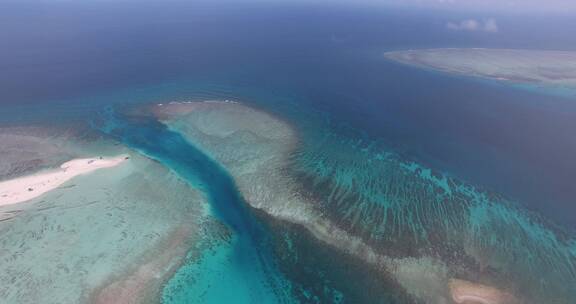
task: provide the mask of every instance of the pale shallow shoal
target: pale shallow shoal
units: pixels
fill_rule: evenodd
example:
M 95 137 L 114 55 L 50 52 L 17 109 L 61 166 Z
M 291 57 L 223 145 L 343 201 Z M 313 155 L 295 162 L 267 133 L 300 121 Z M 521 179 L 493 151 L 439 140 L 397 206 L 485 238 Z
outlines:
M 493 287 L 457 279 L 453 279 L 448 282 L 453 301 L 459 304 L 466 304 L 470 303 L 475 304 L 513 304 L 518 303 L 518 300 L 512 295 L 506 292 Z

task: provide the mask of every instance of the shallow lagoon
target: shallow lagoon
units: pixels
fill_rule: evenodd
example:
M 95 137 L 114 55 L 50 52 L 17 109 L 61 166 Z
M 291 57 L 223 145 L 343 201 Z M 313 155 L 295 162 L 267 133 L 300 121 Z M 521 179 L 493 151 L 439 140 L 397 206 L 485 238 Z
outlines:
M 29 165 L 23 171 L 35 171 L 65 155 L 90 156 L 129 153 L 131 159 L 118 167 L 99 170 L 91 174 L 74 178 L 58 188 L 30 201 L 2 207 L 3 219 L 0 223 L 1 246 L 0 265 L 3 284 L 0 293 L 5 303 L 50 303 L 107 302 L 101 299 L 108 286 L 117 282 L 120 286 L 115 298 L 125 303 L 138 302 L 155 298 L 154 290 L 158 290 L 162 277 L 169 275 L 170 269 L 182 261 L 191 243 L 200 237 L 200 226 L 205 220 L 205 202 L 200 192 L 190 188 L 179 178 L 163 167 L 129 150 L 113 145 L 110 140 L 94 140 L 87 142 L 72 136 L 59 136 L 56 128 L 53 140 L 46 140 L 45 136 L 35 137 L 35 132 L 13 136 L 11 142 L 5 141 L 2 148 L 24 151 L 41 146 L 50 147 L 59 142 L 67 144 L 59 147 L 60 153 L 51 158 L 49 154 L 42 154 L 37 158 L 25 153 L 19 155 L 20 163 Z M 142 276 L 140 286 L 133 287 L 148 289 L 150 293 L 144 293 L 127 285 L 122 287 L 123 278 L 129 277 L 143 265 L 156 269 L 154 277 Z M 36 138 L 37 144 L 31 146 L 29 138 Z M 11 134 L 12 130 L 2 130 Z

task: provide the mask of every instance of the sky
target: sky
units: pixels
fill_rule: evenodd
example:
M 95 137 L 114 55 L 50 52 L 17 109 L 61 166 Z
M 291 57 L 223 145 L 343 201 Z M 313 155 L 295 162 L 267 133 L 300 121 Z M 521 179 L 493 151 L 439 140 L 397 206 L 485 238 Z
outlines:
M 364 0 L 366 3 L 379 4 L 383 3 L 401 6 L 411 6 L 425 8 L 435 8 L 444 9 L 465 10 L 496 11 L 507 13 L 538 12 L 543 13 L 561 13 L 565 14 L 572 13 L 576 14 L 576 0 Z
M 576 0 L 236 0 L 233 2 L 265 2 L 269 3 L 274 2 L 304 2 L 311 3 L 315 2 L 330 3 L 363 4 L 378 6 L 387 5 L 406 7 L 455 10 L 482 11 L 488 11 L 506 13 L 549 13 L 572 14 L 576 15 Z M 55 2 L 71 2 L 76 0 L 24 0 L 26 2 L 38 2 L 42 3 Z M 151 0 L 154 1 L 165 2 L 169 3 L 171 1 L 202 2 L 208 0 Z M 95 2 L 117 2 L 114 0 L 88 0 Z M 4 2 L 20 2 L 21 0 L 0 0 L 0 5 Z M 217 2 L 227 2 L 228 0 L 216 1 Z
M 376 6 L 387 6 L 410 7 L 436 9 L 453 10 L 510 13 L 526 13 L 576 15 L 576 0 L 300 0 L 301 2 L 311 3 L 315 2 L 322 3 L 327 3 L 360 4 Z M 250 2 L 298 2 L 298 0 L 253 0 Z

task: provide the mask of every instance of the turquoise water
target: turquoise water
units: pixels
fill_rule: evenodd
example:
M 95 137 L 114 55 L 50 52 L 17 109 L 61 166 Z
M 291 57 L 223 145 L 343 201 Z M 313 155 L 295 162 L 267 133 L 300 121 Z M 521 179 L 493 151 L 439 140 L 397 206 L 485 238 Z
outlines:
M 386 254 L 400 257 L 427 254 L 442 255 L 460 267 L 459 276 L 474 279 L 477 273 L 505 273 L 509 276 L 491 276 L 491 283 L 506 286 L 506 278 L 520 278 L 520 288 L 537 296 L 555 294 L 561 299 L 571 298 L 575 291 L 572 284 L 558 284 L 575 280 L 574 259 L 576 248 L 571 232 L 556 227 L 550 221 L 526 210 L 522 205 L 489 191 L 484 191 L 448 174 L 403 158 L 385 143 L 336 121 L 334 114 L 294 103 L 294 99 L 279 97 L 272 104 L 273 96 L 227 86 L 209 85 L 196 87 L 184 82 L 132 91 L 133 95 L 125 93 L 92 99 L 96 102 L 79 105 L 96 108 L 107 103 L 143 103 L 163 98 L 181 100 L 187 96 L 194 99 L 234 99 L 249 100 L 289 121 L 301 136 L 301 146 L 294 155 L 290 172 L 301 178 L 303 188 L 320 198 L 327 216 L 349 231 L 359 235 Z M 336 260 L 322 271 L 313 253 L 308 262 L 291 259 L 290 255 L 308 253 L 307 248 L 319 247 L 295 245 L 295 251 L 283 257 L 267 248 L 280 241 L 266 230 L 244 205 L 227 173 L 208 156 L 201 153 L 176 133 L 166 130 L 160 123 L 145 117 L 104 115 L 104 130 L 120 141 L 158 160 L 194 185 L 204 190 L 212 203 L 214 215 L 231 229 L 230 237 L 219 240 L 206 240 L 210 245 L 202 248 L 200 256 L 192 256 L 165 286 L 162 297 L 166 303 L 186 303 L 192 301 L 219 302 L 237 298 L 239 302 L 249 302 L 256 297 L 269 303 L 293 301 L 293 292 L 318 303 L 334 302 L 337 298 L 369 300 L 356 295 L 361 286 L 346 289 L 341 283 L 366 273 L 366 269 L 342 274 L 332 270 L 342 258 L 331 255 L 329 249 L 322 253 Z M 467 261 L 465 247 L 472 248 L 483 256 L 487 265 L 476 265 Z M 390 284 L 372 296 L 385 295 L 395 285 Z M 410 303 L 392 297 L 389 303 Z M 307 264 L 307 271 L 298 268 Z M 369 283 L 354 278 L 356 282 Z
M 339 123 L 332 114 L 294 103 L 292 98 L 279 97 L 271 104 L 273 96 L 245 91 L 241 88 L 207 85 L 202 89 L 184 83 L 147 88 L 132 95 L 125 94 L 96 100 L 119 101 L 130 100 L 135 103 L 167 96 L 167 100 L 189 96 L 194 99 L 246 99 L 282 117 L 296 127 L 301 138 L 301 146 L 294 155 L 291 172 L 301 178 L 303 188 L 321 199 L 326 215 L 348 230 L 359 235 L 386 254 L 399 257 L 425 254 L 442 255 L 460 267 L 460 276 L 473 278 L 487 265 L 489 270 L 509 276 L 490 276 L 493 283 L 506 287 L 506 278 L 519 279 L 521 291 L 539 296 L 555 294 L 564 299 L 572 297 L 575 291 L 571 285 L 557 282 L 574 282 L 576 246 L 571 232 L 558 229 L 548 220 L 524 209 L 521 205 L 490 191 L 484 191 L 445 173 L 403 158 L 386 144 L 352 127 Z M 162 297 L 168 303 L 185 303 L 191 299 L 222 301 L 230 297 L 248 300 L 256 296 L 272 302 L 292 300 L 288 294 L 304 281 L 309 289 L 311 277 L 323 281 L 312 269 L 304 277 L 297 269 L 303 262 L 293 260 L 286 263 L 280 274 L 275 266 L 275 257 L 268 251 L 258 252 L 271 240 L 247 209 L 242 208 L 232 211 L 226 207 L 244 205 L 227 173 L 208 156 L 201 153 L 175 133 L 166 130 L 155 121 L 140 117 L 109 117 L 108 131 L 121 141 L 160 161 L 206 192 L 212 202 L 215 214 L 234 231 L 226 241 L 215 241 L 198 257 L 194 257 L 178 271 L 165 288 Z M 295 293 L 318 297 L 319 302 L 332 302 L 333 296 L 323 298 L 324 285 L 334 287 L 334 283 L 320 283 L 318 287 Z M 466 257 L 470 248 L 485 259 L 486 265 L 472 264 Z M 338 275 L 328 274 L 334 280 L 348 280 Z M 355 294 L 353 290 L 344 293 L 345 300 Z M 295 282 L 288 283 L 284 275 Z
M 103 131 L 111 135 L 121 142 L 160 162 L 197 187 L 204 190 L 216 218 L 222 221 L 232 231 L 232 235 L 226 242 L 211 241 L 215 244 L 203 250 L 199 259 L 180 268 L 164 289 L 162 296 L 163 303 L 220 303 L 233 301 L 239 303 L 290 303 L 289 282 L 278 272 L 276 262 L 269 248 L 270 239 L 268 234 L 248 210 L 238 193 L 230 176 L 209 157 L 198 150 L 177 133 L 169 130 L 162 124 L 155 120 L 144 117 L 126 117 L 120 118 L 109 111 L 108 119 L 104 121 Z
M 398 257 L 421 255 L 438 256 L 450 265 L 451 276 L 475 278 L 512 289 L 532 299 L 546 299 L 554 295 L 563 299 L 573 297 L 572 285 L 557 282 L 575 282 L 575 243 L 570 234 L 535 214 L 523 210 L 521 206 L 498 195 L 475 187 L 448 175 L 404 159 L 378 142 L 362 137 L 353 129 L 336 127 L 319 112 L 305 111 L 294 105 L 285 104 L 282 108 L 298 129 L 304 129 L 300 148 L 295 151 L 289 171 L 298 177 L 303 188 L 319 198 L 322 212 L 346 230 L 361 237 L 384 255 Z M 135 116 L 111 119 L 108 132 L 123 142 L 162 162 L 205 191 L 213 204 L 214 214 L 232 229 L 232 236 L 222 241 L 211 241 L 209 246 L 179 269 L 163 290 L 162 299 L 167 303 L 185 303 L 194 299 L 201 302 L 218 302 L 236 299 L 240 302 L 253 302 L 256 298 L 268 303 L 291 301 L 293 293 L 313 302 L 332 302 L 339 298 L 354 299 L 354 288 L 339 295 L 334 283 L 324 282 L 325 278 L 315 276 L 313 271 L 302 277 L 300 271 L 290 267 L 305 265 L 306 261 L 291 260 L 290 255 L 297 256 L 312 245 L 299 246 L 288 254 L 270 250 L 273 244 L 284 241 L 264 228 L 244 204 L 227 172 L 208 156 L 203 154 L 180 136 L 153 119 Z M 309 282 L 305 286 L 299 285 L 313 277 L 317 278 L 321 286 L 329 286 L 327 295 L 324 287 L 320 288 Z M 332 279 L 346 280 L 339 274 L 331 273 Z M 294 239 L 285 246 L 293 247 Z M 379 295 L 390 293 L 384 289 Z

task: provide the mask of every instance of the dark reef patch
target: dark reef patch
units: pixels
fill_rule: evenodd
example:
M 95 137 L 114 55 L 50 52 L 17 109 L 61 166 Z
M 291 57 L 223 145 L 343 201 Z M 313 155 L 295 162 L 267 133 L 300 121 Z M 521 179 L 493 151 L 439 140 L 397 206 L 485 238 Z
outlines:
M 274 218 L 259 209 L 251 209 L 264 224 L 273 236 L 273 249 L 278 259 L 279 268 L 292 283 L 292 294 L 302 303 L 372 303 L 393 304 L 400 303 L 405 304 L 416 303 L 393 278 L 386 276 L 381 269 L 376 269 L 359 258 L 343 252 L 318 240 L 304 227 Z

